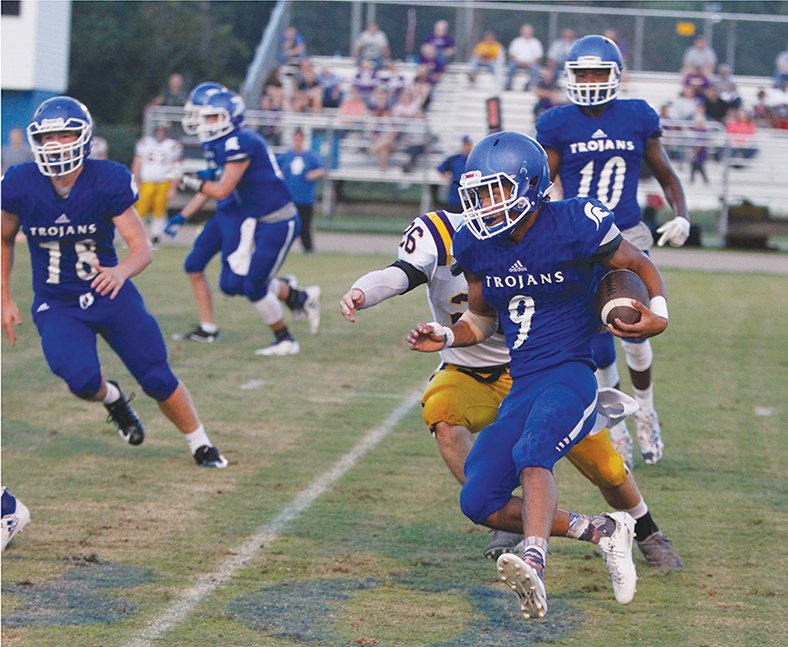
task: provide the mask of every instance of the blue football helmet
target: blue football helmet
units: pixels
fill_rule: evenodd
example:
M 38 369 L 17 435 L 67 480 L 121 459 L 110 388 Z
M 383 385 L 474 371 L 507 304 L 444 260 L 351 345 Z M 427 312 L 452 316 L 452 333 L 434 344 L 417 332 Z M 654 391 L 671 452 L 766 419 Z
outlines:
M 204 104 L 198 108 L 199 122 L 197 129 L 197 134 L 200 141 L 205 142 L 216 140 L 237 130 L 243 124 L 245 113 L 245 105 L 242 98 L 237 93 L 227 90 L 212 93 L 208 95 Z
M 208 97 L 217 92 L 227 92 L 228 88 L 219 82 L 207 81 L 199 84 L 193 88 L 184 107 L 185 113 L 182 119 L 182 125 L 184 132 L 188 135 L 197 135 L 199 123 L 199 107 L 205 105 Z
M 526 221 L 528 216 L 542 203 L 552 187 L 546 152 L 538 142 L 529 136 L 513 131 L 504 131 L 489 135 L 479 141 L 470 152 L 458 189 L 462 204 L 465 223 L 476 238 L 482 240 L 501 234 Z
M 87 107 L 79 101 L 67 96 L 58 96 L 49 99 L 40 104 L 26 130 L 28 141 L 33 152 L 35 161 L 41 173 L 48 177 L 57 177 L 76 171 L 83 163 L 90 153 L 92 134 L 93 120 Z M 66 143 L 55 141 L 41 142 L 42 136 L 48 133 L 65 132 L 72 132 L 77 136 L 74 141 Z
M 620 86 L 623 67 L 623 61 L 621 53 L 615 42 L 606 37 L 598 35 L 590 35 L 577 40 L 570 50 L 564 66 L 566 78 L 566 91 L 569 98 L 574 104 L 581 106 L 595 106 L 604 104 L 616 98 Z M 574 72 L 578 69 L 604 69 L 609 70 L 608 78 L 605 82 L 591 83 L 579 83 Z

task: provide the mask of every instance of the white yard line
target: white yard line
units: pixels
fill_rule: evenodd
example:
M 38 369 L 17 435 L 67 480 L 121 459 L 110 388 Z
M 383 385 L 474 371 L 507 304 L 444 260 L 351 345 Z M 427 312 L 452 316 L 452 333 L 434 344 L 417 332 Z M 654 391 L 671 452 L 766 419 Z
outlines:
M 406 397 L 395 410 L 391 412 L 381 424 L 367 433 L 356 446 L 341 458 L 326 472 L 305 489 L 283 510 L 271 521 L 259 527 L 253 535 L 235 550 L 233 556 L 224 561 L 215 571 L 200 577 L 192 587 L 182 592 L 168 608 L 147 624 L 140 636 L 129 643 L 129 647 L 147 647 L 185 620 L 205 597 L 226 583 L 255 557 L 260 549 L 276 540 L 296 518 L 312 506 L 316 499 L 327 491 L 341 478 L 356 465 L 361 458 L 391 432 L 394 428 L 420 400 L 420 391 Z

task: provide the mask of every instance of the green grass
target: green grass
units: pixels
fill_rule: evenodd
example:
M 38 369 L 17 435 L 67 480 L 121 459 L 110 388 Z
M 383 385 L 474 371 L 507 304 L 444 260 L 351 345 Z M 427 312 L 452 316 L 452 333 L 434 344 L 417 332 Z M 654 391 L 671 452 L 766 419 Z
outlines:
M 683 573 L 660 574 L 639 561 L 638 594 L 627 608 L 615 603 L 603 564 L 588 544 L 553 539 L 548 574 L 550 611 L 545 622 L 523 623 L 512 596 L 497 583 L 494 566 L 480 556 L 488 537 L 458 512 L 458 490 L 414 407 L 373 450 L 227 582 L 204 598 L 194 613 L 155 643 L 168 646 L 237 645 L 282 647 L 368 644 L 392 646 L 553 644 L 564 645 L 785 645 L 788 639 L 784 609 L 786 560 L 785 389 L 788 350 L 782 313 L 788 308 L 786 277 L 667 271 L 672 324 L 655 342 L 657 399 L 666 445 L 666 458 L 654 468 L 637 463 L 635 474 L 658 523 L 670 535 L 686 564 Z M 103 407 L 74 399 L 46 367 L 28 311 L 30 300 L 26 252 L 20 246 L 13 281 L 14 294 L 25 318 L 16 347 L 3 342 L 2 383 L 3 481 L 30 507 L 34 521 L 3 553 L 3 645 L 91 647 L 128 644 L 202 575 L 216 568 L 385 419 L 411 393 L 421 389 L 437 358 L 408 352 L 403 339 L 413 322 L 429 317 L 422 289 L 360 314 L 360 322 L 351 327 L 338 314 L 336 301 L 360 273 L 389 263 L 389 256 L 292 255 L 284 269 L 323 286 L 324 317 L 319 336 L 309 336 L 304 322 L 292 323 L 303 353 L 290 358 L 260 358 L 252 353 L 270 339 L 247 302 L 216 297 L 223 341 L 213 346 L 169 342 L 172 367 L 189 387 L 210 435 L 232 463 L 226 471 L 199 470 L 181 440 L 150 400 L 140 393 L 135 403 L 149 434 L 141 448 L 125 446 L 104 419 Z M 195 323 L 190 291 L 180 268 L 184 248 L 159 250 L 153 265 L 136 281 L 167 337 Z M 605 509 L 601 497 L 567 464 L 556 469 L 562 506 L 594 513 Z M 105 372 L 128 390 L 141 392 L 113 354 L 99 343 Z

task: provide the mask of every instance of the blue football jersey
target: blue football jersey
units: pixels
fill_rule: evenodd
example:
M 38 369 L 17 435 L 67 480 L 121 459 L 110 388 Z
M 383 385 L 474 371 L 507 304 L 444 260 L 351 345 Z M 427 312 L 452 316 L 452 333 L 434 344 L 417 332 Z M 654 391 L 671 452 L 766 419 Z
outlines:
M 511 357 L 511 374 L 516 377 L 534 373 L 570 361 L 582 361 L 594 366 L 589 341 L 600 325 L 594 306 L 597 277 L 593 258 L 601 247 L 611 245 L 620 235 L 612 214 L 601 202 L 591 199 L 574 198 L 555 202 L 545 202 L 535 223 L 517 244 L 503 235 L 480 241 L 463 225 L 453 237 L 453 251 L 459 265 L 482 281 L 483 293 L 487 303 L 497 311 Z
M 559 174 L 565 197 L 590 197 L 598 199 L 614 212 L 617 226 L 622 230 L 635 226 L 641 219 L 641 213 L 637 200 L 637 193 L 641 162 L 648 139 L 661 133 L 658 113 L 646 102 L 639 99 L 616 99 L 611 102 L 610 107 L 597 117 L 593 117 L 573 104 L 553 107 L 541 115 L 536 124 L 536 138 L 543 147 L 555 149 L 561 156 Z
M 201 144 L 203 154 L 209 165 L 222 171 L 226 163 L 251 159 L 249 166 L 237 185 L 233 194 L 234 199 L 241 205 L 248 217 L 260 217 L 270 214 L 293 201 L 274 157 L 270 153 L 262 137 L 250 128 L 242 128 L 218 139 Z
M 316 202 L 318 181 L 306 179 L 306 174 L 313 170 L 325 168 L 325 164 L 318 154 L 310 150 L 298 152 L 292 149 L 280 155 L 275 158 L 296 204 L 303 205 L 311 205 Z
M 90 284 L 96 275 L 94 264 L 109 267 L 119 264 L 113 244 L 115 229 L 112 219 L 124 212 L 138 200 L 137 188 L 128 169 L 114 161 L 86 159 L 74 186 L 66 198 L 58 197 L 49 178 L 40 173 L 34 162 L 11 167 L 2 180 L 2 209 L 17 216 L 28 241 L 30 251 L 34 292 L 39 299 L 72 298 L 90 291 Z

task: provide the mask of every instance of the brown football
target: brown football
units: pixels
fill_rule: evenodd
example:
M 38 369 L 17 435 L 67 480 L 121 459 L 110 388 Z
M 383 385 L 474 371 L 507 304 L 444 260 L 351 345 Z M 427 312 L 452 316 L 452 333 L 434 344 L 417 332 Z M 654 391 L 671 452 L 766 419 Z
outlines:
M 626 324 L 634 324 L 640 320 L 640 312 L 631 305 L 631 301 L 635 300 L 647 306 L 650 300 L 647 287 L 638 274 L 630 270 L 624 269 L 609 271 L 601 280 L 596 297 L 596 304 L 597 310 L 603 323 L 615 325 L 615 320 L 619 319 Z

